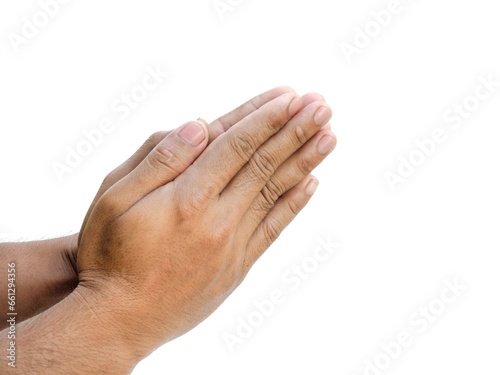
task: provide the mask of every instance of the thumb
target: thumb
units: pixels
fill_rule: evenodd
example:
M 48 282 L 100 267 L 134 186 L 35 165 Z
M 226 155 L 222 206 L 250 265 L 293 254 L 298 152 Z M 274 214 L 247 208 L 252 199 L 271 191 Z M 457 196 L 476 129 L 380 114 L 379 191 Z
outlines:
M 186 170 L 201 154 L 207 146 L 209 135 L 208 126 L 201 120 L 187 123 L 173 131 L 154 148 L 135 169 L 109 189 L 104 195 L 113 208 L 114 214 L 118 214 L 127 210 L 144 197 L 160 187 L 174 180 Z

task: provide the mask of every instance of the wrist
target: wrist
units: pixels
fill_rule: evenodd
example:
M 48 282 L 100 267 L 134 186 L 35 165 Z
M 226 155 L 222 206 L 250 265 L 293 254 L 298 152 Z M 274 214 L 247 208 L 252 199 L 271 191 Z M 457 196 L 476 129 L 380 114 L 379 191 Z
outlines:
M 99 333 L 99 338 L 102 346 L 109 346 L 118 353 L 123 362 L 133 367 L 156 349 L 154 340 L 143 330 L 145 322 L 140 318 L 144 316 L 144 312 L 138 305 L 138 299 L 134 297 L 132 293 L 126 291 L 131 288 L 123 288 L 117 280 L 108 280 L 106 276 L 101 276 L 99 283 L 81 282 L 70 296 L 74 300 L 92 315 L 93 328 Z
M 72 258 L 76 252 L 74 236 L 39 241 L 6 243 L 1 245 L 0 256 L 2 263 L 15 263 L 18 276 L 16 287 L 24 292 L 17 295 L 16 302 L 19 312 L 17 319 L 21 322 L 39 314 L 53 306 L 69 295 L 78 285 L 78 277 Z M 0 330 L 6 326 L 5 322 L 0 322 Z M 0 306 L 0 312 L 4 313 L 5 306 Z M 4 279 L 0 283 L 3 288 Z
M 54 239 L 40 242 L 37 246 L 39 247 L 42 257 L 44 253 L 48 260 L 43 282 L 41 279 L 40 285 L 44 285 L 46 292 L 51 299 L 47 304 L 47 308 L 54 305 L 68 296 L 74 291 L 78 284 L 78 275 L 76 267 L 77 241 L 77 234 L 69 236 Z
M 101 273 L 85 272 L 80 275 L 80 284 L 75 291 L 79 298 L 83 299 L 87 305 L 91 307 L 100 318 L 100 325 L 101 329 L 110 331 L 115 341 L 120 343 L 123 351 L 130 358 L 137 363 L 149 355 L 160 346 L 176 337 L 174 328 L 165 323 L 165 317 L 169 313 L 164 310 L 162 318 L 151 315 L 157 308 L 159 296 L 152 295 L 145 290 L 137 287 L 143 283 L 118 276 L 109 276 Z M 153 290 L 155 286 L 151 285 L 147 290 Z
M 130 333 L 129 328 L 123 318 L 125 312 L 121 304 L 121 297 L 112 293 L 105 293 L 96 291 L 80 284 L 69 297 L 73 300 L 73 304 L 81 308 L 86 316 L 86 332 L 91 334 L 92 341 L 90 341 L 87 350 L 97 350 L 105 354 L 105 359 L 109 361 L 109 356 L 114 359 L 113 367 L 118 368 L 125 372 L 130 371 L 147 355 L 142 348 L 138 346 L 134 336 Z
M 59 254 L 63 261 L 64 262 L 65 270 L 71 271 L 72 276 L 76 280 L 78 280 L 77 264 L 78 242 L 78 238 L 79 234 L 75 232 L 75 234 L 64 237 L 58 238 L 57 241 L 59 242 L 58 246 Z
M 123 340 L 122 333 L 113 322 L 111 311 L 114 304 L 108 304 L 112 308 L 102 309 L 109 303 L 104 298 L 79 285 L 72 293 L 59 303 L 37 316 L 22 323 L 17 326 L 17 341 L 22 344 L 24 361 L 20 361 L 17 370 L 24 374 L 33 373 L 44 373 L 50 369 L 50 373 L 57 374 L 88 374 L 119 375 L 130 374 L 141 358 L 137 357 L 130 345 L 128 340 Z

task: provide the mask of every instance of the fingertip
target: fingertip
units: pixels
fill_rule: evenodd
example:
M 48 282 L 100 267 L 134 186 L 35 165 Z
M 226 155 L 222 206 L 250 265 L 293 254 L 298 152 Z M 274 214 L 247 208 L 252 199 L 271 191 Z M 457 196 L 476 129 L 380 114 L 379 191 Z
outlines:
M 208 142 L 210 143 L 212 142 L 227 131 L 227 130 L 224 126 L 221 121 L 217 120 L 216 120 L 208 126 L 209 136 Z
M 314 176 L 310 176 L 307 182 L 306 181 L 305 193 L 308 197 L 312 197 L 316 191 L 319 185 L 319 180 Z
M 209 125 L 207 121 L 202 118 L 198 118 L 196 121 L 200 122 L 206 126 L 207 128 L 208 126 Z
M 334 133 L 329 130 L 325 131 L 324 131 L 317 145 L 317 152 L 322 155 L 327 155 L 333 151 L 336 147 L 337 143 L 337 139 Z
M 324 102 L 326 101 L 324 96 L 318 93 L 314 92 L 310 92 L 302 96 L 303 100 L 311 103 L 313 102 L 320 101 Z
M 288 108 L 289 116 L 292 117 L 296 115 L 302 108 L 303 106 L 303 99 L 295 94 L 295 96 L 292 96 L 291 101 Z
M 285 85 L 281 86 L 278 86 L 271 90 L 269 92 L 281 94 L 291 93 L 295 93 L 296 92 L 292 87 Z
M 197 147 L 207 140 L 209 135 L 208 126 L 204 120 L 196 120 L 198 121 L 193 121 L 186 124 L 179 130 L 178 136 L 187 143 L 193 147 Z

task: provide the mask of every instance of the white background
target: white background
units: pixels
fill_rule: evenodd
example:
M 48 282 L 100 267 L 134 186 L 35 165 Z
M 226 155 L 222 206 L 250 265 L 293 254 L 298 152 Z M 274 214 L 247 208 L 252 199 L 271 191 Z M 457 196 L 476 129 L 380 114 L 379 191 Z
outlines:
M 70 1 L 16 54 L 7 33 L 20 34 L 24 16 L 31 20 L 40 7 L 37 1 L 19 0 L 0 4 L 0 167 L 0 233 L 13 238 L 55 236 L 78 230 L 90 201 L 105 175 L 128 156 L 154 131 L 172 128 L 199 116 L 211 121 L 254 95 L 278 85 L 290 85 L 300 93 L 317 91 L 325 95 L 335 112 L 332 124 L 339 141 L 336 152 L 315 172 L 322 184 L 312 202 L 255 267 L 243 285 L 213 316 L 187 335 L 161 348 L 136 368 L 134 374 L 363 374 L 367 360 L 373 362 L 383 351 L 381 345 L 395 340 L 400 332 L 407 331 L 414 342 L 383 370 L 383 374 L 444 374 L 499 373 L 500 327 L 499 280 L 499 161 L 500 88 L 454 131 L 442 114 L 474 93 L 480 76 L 500 81 L 499 8 L 492 0 L 457 1 L 401 0 L 401 12 L 348 63 L 339 45 L 343 42 L 353 44 L 357 26 L 362 30 L 373 17 L 370 12 L 387 9 L 389 1 L 268 1 L 262 0 L 242 1 L 221 20 L 210 0 L 184 1 Z M 60 183 L 50 164 L 64 161 L 67 146 L 74 147 L 83 139 L 82 130 L 95 128 L 106 116 L 115 120 L 115 130 Z M 146 66 L 159 64 L 172 75 L 123 122 L 109 109 L 112 102 L 142 81 Z M 268 298 L 274 289 L 281 289 L 288 298 L 231 355 L 222 334 L 236 332 L 239 317 L 246 319 L 254 309 L 253 302 Z M 393 192 L 383 174 L 397 171 L 400 156 L 408 158 L 418 139 L 428 138 L 436 127 L 446 130 L 447 140 Z M 341 247 L 294 291 L 281 279 L 293 264 L 301 264 L 318 246 L 317 238 L 335 240 Z M 447 279 L 468 286 L 423 333 L 409 323 L 409 318 L 442 294 Z M 137 313 L 137 324 L 148 317 L 145 311 Z

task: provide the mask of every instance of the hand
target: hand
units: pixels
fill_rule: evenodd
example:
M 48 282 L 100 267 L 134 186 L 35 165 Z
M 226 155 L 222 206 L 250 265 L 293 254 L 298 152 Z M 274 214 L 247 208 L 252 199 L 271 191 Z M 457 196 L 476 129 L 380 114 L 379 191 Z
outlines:
M 40 241 L 24 242 L 0 243 L 0 264 L 16 263 L 16 272 L 19 276 L 16 280 L 16 288 L 19 292 L 16 296 L 16 321 L 19 323 L 39 314 L 66 298 L 78 286 L 78 278 L 76 269 L 68 258 L 68 254 L 73 252 L 77 245 L 77 236 L 71 236 Z M 0 281 L 0 291 L 1 295 L 7 296 L 7 275 L 2 271 Z M 2 297 L 2 302 L 0 306 L 0 312 L 1 316 L 7 316 L 9 306 Z M 7 319 L 0 319 L 0 331 L 8 327 Z
M 84 231 L 88 219 L 99 199 L 115 184 L 130 173 L 150 154 L 153 149 L 171 133 L 171 131 L 161 131 L 151 135 L 145 142 L 131 157 L 118 167 L 107 175 L 96 195 L 87 213 L 78 237 L 78 245 L 81 239 L 81 235 Z M 257 110 L 270 101 L 283 94 L 294 90 L 287 87 L 278 87 L 261 94 L 211 123 L 207 124 L 209 135 L 208 144 L 212 143 L 215 139 L 224 133 L 234 125 Z M 315 92 L 302 96 L 303 108 L 317 101 L 324 101 L 323 97 Z M 67 259 L 71 260 L 73 268 L 76 274 L 77 267 L 76 265 L 77 261 L 78 246 L 72 246 L 68 246 L 68 251 Z M 186 155 L 177 155 L 181 159 L 192 159 L 191 153 Z M 200 119 L 199 121 L 206 123 L 204 120 Z M 180 174 L 185 170 L 179 170 Z M 180 163 L 185 165 L 188 163 Z
M 267 102 L 241 119 L 224 134 L 218 138 L 199 156 L 209 141 L 209 130 L 202 124 L 204 139 L 190 153 L 191 160 L 184 159 L 185 151 L 174 131 L 157 145 L 140 164 L 102 194 L 92 209 L 81 236 L 78 260 L 80 284 L 75 293 L 92 306 L 98 306 L 105 332 L 110 326 L 118 328 L 122 340 L 132 337 L 139 358 L 150 353 L 155 347 L 188 331 L 212 313 L 242 281 L 251 266 L 306 204 L 317 186 L 317 180 L 308 174 L 335 147 L 335 138 L 325 126 L 331 114 L 325 103 L 315 101 L 305 107 L 295 93 L 287 92 Z M 148 319 L 136 326 L 134 313 L 140 310 Z
M 103 182 L 87 213 L 79 235 L 78 244 L 80 243 L 81 237 L 87 221 L 97 202 L 108 189 L 135 169 L 159 143 L 169 135 L 172 131 L 160 131 L 150 136 L 148 140 L 126 161 L 107 176 Z M 292 89 L 285 87 L 278 87 L 259 95 L 208 125 L 209 138 L 208 145 L 227 130 L 247 116 L 271 100 L 284 93 L 292 91 Z M 323 100 L 321 96 L 315 93 L 304 96 L 304 104 L 309 104 L 315 100 Z M 73 258 L 75 261 L 75 270 L 76 268 L 77 247 L 75 250 Z M 191 156 L 178 155 L 179 158 L 191 159 Z M 203 119 L 202 122 L 206 123 Z
M 71 292 L 78 283 L 77 263 L 78 251 L 78 247 L 88 219 L 98 201 L 104 194 L 108 190 L 119 181 L 130 173 L 150 154 L 153 149 L 171 133 L 171 131 L 160 131 L 150 136 L 145 142 L 131 157 L 118 167 L 107 175 L 95 197 L 88 211 L 79 234 L 62 239 L 66 245 L 60 251 L 57 255 L 57 259 L 63 264 L 56 269 L 61 270 L 60 274 L 53 272 L 53 266 L 47 274 L 54 278 L 52 285 L 57 281 L 62 279 L 67 280 L 66 284 L 70 286 L 65 289 L 67 293 Z M 207 125 L 209 134 L 208 144 L 212 143 L 214 140 L 234 125 L 260 108 L 265 104 L 283 94 L 294 90 L 287 87 L 278 87 L 261 94 Z M 315 92 L 302 96 L 303 108 L 317 101 L 324 101 L 323 97 Z M 181 159 L 192 160 L 193 156 L 189 152 L 184 155 L 177 155 Z M 41 312 L 60 300 L 52 298 L 53 303 L 45 304 Z M 187 167 L 188 161 L 180 163 L 179 170 L 179 174 L 184 171 L 183 165 Z M 62 297 L 66 296 L 68 294 L 63 294 Z

